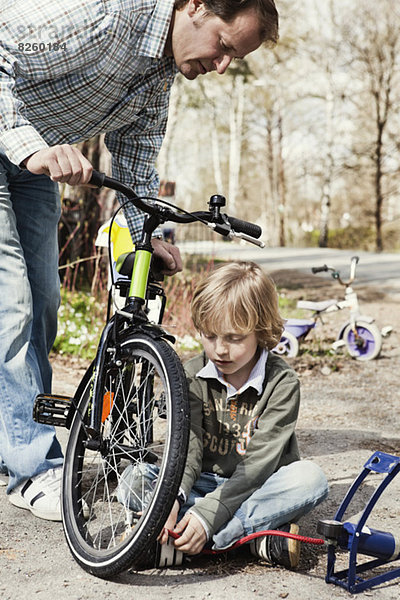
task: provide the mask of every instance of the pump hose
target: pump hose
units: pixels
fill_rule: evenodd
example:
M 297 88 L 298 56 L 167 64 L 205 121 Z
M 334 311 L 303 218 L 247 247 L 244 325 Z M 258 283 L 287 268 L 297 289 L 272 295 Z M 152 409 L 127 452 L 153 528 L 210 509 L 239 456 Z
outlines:
M 300 541 L 301 542 L 316 545 L 325 545 L 326 543 L 324 539 L 308 537 L 279 530 L 265 530 L 253 533 L 240 539 L 230 546 L 221 550 L 203 549 L 201 553 L 204 554 L 217 554 L 226 552 L 237 548 L 259 537 L 271 536 L 284 537 Z M 174 539 L 180 538 L 180 535 L 170 530 L 168 530 L 169 535 Z

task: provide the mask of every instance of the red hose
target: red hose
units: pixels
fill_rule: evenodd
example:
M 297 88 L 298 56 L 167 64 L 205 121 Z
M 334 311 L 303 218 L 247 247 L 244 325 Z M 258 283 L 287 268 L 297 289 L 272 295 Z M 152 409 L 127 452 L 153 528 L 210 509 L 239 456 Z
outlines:
M 220 550 L 203 549 L 201 554 L 217 554 L 226 552 L 232 550 L 257 538 L 271 535 L 279 537 L 284 537 L 297 540 L 301 542 L 316 545 L 324 545 L 325 541 L 324 539 L 308 537 L 279 530 L 263 530 L 265 531 L 256 532 L 242 538 L 227 548 Z M 180 538 L 180 535 L 170 530 L 168 530 L 169 535 L 174 539 Z

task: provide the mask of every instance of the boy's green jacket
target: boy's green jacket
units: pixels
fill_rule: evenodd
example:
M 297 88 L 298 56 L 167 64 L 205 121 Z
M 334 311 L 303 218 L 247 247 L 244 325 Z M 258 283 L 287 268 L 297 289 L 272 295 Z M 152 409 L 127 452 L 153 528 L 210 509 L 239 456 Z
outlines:
M 217 380 L 197 378 L 197 374 L 207 361 L 204 353 L 186 363 L 185 370 L 188 378 L 191 415 L 191 431 L 187 461 L 181 485 L 187 496 L 201 472 L 212 472 L 229 479 L 220 486 L 197 502 L 192 509 L 208 526 L 208 533 L 212 535 L 231 518 L 240 505 L 276 471 L 282 466 L 300 459 L 296 437 L 294 432 L 299 409 L 300 389 L 297 374 L 279 357 L 269 352 L 267 360 L 262 394 L 258 395 L 254 388 L 249 388 L 242 393 L 227 400 L 226 388 Z

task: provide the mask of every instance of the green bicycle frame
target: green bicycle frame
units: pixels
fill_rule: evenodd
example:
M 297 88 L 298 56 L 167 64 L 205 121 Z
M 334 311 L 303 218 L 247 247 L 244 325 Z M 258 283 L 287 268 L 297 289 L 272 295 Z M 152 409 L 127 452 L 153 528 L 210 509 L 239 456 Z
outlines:
M 144 249 L 140 248 L 136 249 L 133 269 L 129 293 L 129 297 L 137 299 L 144 302 L 146 297 L 146 292 L 152 252 Z
M 103 399 L 97 395 L 101 393 L 98 388 L 99 383 L 98 374 L 102 372 L 106 353 L 107 346 L 106 342 L 114 328 L 114 320 L 110 319 L 106 325 L 103 331 L 99 345 L 99 349 L 95 361 L 95 366 L 93 372 L 93 377 L 90 394 L 93 399 L 93 410 L 91 414 L 90 427 L 90 431 L 95 434 L 95 438 L 91 443 L 95 450 L 97 442 L 96 435 L 98 433 L 101 421 L 101 411 L 103 404 Z M 146 298 L 147 285 L 151 259 L 152 255 L 152 251 L 143 246 L 136 246 L 134 263 L 129 293 L 129 298 L 136 306 L 134 310 L 140 310 L 139 306 L 145 302 Z

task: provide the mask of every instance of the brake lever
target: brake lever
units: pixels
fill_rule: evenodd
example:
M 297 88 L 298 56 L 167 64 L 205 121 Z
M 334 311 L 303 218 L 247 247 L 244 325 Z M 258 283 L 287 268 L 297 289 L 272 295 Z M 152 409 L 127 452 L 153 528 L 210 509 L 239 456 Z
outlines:
M 242 233 L 238 233 L 232 230 L 231 231 L 229 235 L 228 233 L 228 239 L 238 238 L 242 239 L 247 242 L 251 243 L 261 248 L 265 248 L 265 243 L 262 241 L 246 234 Z
M 229 239 L 238 238 L 242 239 L 259 247 L 264 249 L 265 245 L 264 242 L 246 234 L 239 232 L 234 231 L 228 223 L 216 223 L 210 222 L 206 225 L 221 235 Z

